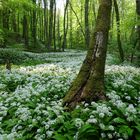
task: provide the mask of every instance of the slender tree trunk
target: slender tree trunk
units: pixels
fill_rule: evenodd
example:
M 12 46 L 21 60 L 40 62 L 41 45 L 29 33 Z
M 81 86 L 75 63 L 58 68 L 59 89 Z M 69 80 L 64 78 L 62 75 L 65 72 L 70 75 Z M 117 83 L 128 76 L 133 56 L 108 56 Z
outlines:
M 36 47 L 36 38 L 37 34 L 36 36 L 37 32 L 37 25 L 36 27 L 37 23 L 37 18 L 36 13 L 36 9 L 33 9 L 33 14 L 32 19 L 33 17 L 32 24 L 32 32 L 33 42 L 33 46 Z M 36 5 L 36 0 L 33 0 L 34 5 Z
M 70 1 L 69 0 L 69 4 L 72 11 L 76 17 L 77 21 L 79 25 L 84 38 L 85 38 L 85 33 L 79 19 L 77 14 L 75 10 L 74 10 Z
M 48 14 L 47 10 L 48 12 L 47 5 L 48 5 L 47 2 L 48 4 L 47 0 L 43 0 L 44 4 L 44 37 L 45 45 L 47 48 L 48 42 L 48 20 L 47 22 L 48 18 L 47 20 Z
M 113 38 L 113 34 L 114 24 L 114 7 L 112 7 L 111 18 L 111 30 L 109 38 L 110 36 L 110 40 L 114 39 Z
M 137 63 L 140 67 L 140 25 L 138 25 L 137 28 L 138 40 L 138 44 L 136 50 L 137 48 L 137 54 L 138 52 L 137 59 Z M 137 20 L 140 21 L 140 0 L 136 0 L 136 10 L 137 16 Z
M 13 11 L 12 16 L 12 23 L 13 31 L 16 32 L 17 32 L 17 28 L 16 19 L 16 11 Z
M 18 11 L 17 20 L 17 32 L 20 33 L 20 15 Z
M 54 24 L 53 33 L 54 45 L 54 51 L 56 51 L 56 0 L 54 0 Z
M 29 43 L 28 37 L 29 39 L 28 32 L 28 22 L 27 17 L 24 13 L 23 20 L 23 35 L 25 46 L 26 47 L 28 47 Z
M 85 44 L 88 49 L 89 46 L 90 37 L 89 28 L 89 0 L 85 0 Z
M 49 33 L 48 46 L 49 51 L 50 50 L 52 45 L 53 33 L 53 10 L 54 4 L 54 0 L 50 0 L 50 7 L 49 20 Z
M 66 46 L 66 42 L 67 30 L 66 24 L 67 14 L 68 10 L 67 12 L 69 1 L 70 0 L 67 0 L 66 3 L 66 5 L 64 11 L 64 17 L 63 30 L 64 30 L 63 37 L 62 50 L 63 52 Z
M 4 9 L 3 12 L 3 28 L 9 30 L 9 19 L 10 11 L 6 9 Z
M 61 42 L 60 29 L 60 11 L 58 11 L 57 16 L 57 38 L 58 42 L 57 40 L 58 44 L 57 42 L 59 49 L 60 52 L 61 48 Z
M 100 5 L 99 7 L 97 20 L 95 30 L 92 37 L 87 55 L 85 59 L 78 75 L 71 87 L 67 95 L 65 96 L 64 101 L 64 105 L 68 106 L 71 108 L 75 107 L 78 102 L 85 101 L 90 102 L 94 100 L 95 101 L 100 100 L 104 100 L 106 99 L 105 95 L 104 86 L 104 78 L 105 64 L 107 47 L 108 37 L 110 25 L 110 18 L 111 12 L 112 0 L 100 0 Z
M 94 20 L 95 23 L 97 18 L 96 13 L 95 2 L 93 2 L 92 6 L 93 8 Z
M 116 0 L 114 0 L 114 5 L 116 16 L 117 32 L 117 36 L 118 48 L 120 56 L 121 63 L 122 62 L 124 61 L 124 52 L 122 46 L 121 37 L 120 24 L 120 17 L 119 12 L 118 5 Z
M 73 35 L 72 30 L 73 26 L 72 21 L 72 12 L 71 8 L 69 8 L 70 12 L 70 36 L 69 34 L 70 38 L 69 40 L 70 44 L 70 48 L 74 47 L 73 46 Z

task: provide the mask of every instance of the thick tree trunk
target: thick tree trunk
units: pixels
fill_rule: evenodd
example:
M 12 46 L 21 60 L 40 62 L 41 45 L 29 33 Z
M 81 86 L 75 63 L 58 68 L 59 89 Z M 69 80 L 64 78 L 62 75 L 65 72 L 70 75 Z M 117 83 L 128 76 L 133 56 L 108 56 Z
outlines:
M 89 28 L 89 0 L 85 0 L 85 44 L 88 49 L 89 46 L 90 37 Z
M 65 96 L 64 101 L 64 105 L 68 106 L 71 108 L 75 107 L 75 106 L 78 102 L 85 101 L 90 102 L 93 100 L 95 101 L 100 100 L 104 100 L 106 99 L 104 91 L 104 73 L 106 56 L 107 46 L 109 29 L 110 27 L 110 18 L 111 12 L 112 0 L 101 0 L 100 3 L 96 25 L 95 30 L 92 37 L 91 36 L 91 40 L 89 48 L 87 55 L 85 59 L 78 75 L 70 89 L 67 95 Z
M 124 52 L 122 46 L 121 37 L 120 24 L 120 18 L 118 5 L 116 0 L 114 0 L 114 5 L 116 16 L 117 32 L 117 36 L 118 48 L 120 56 L 120 61 L 123 62 L 124 60 Z

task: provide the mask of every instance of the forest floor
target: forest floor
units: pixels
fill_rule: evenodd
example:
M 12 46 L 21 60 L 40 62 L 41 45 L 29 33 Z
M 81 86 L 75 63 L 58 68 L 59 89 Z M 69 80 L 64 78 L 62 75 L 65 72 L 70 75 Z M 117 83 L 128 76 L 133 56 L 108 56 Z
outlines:
M 90 104 L 83 102 L 76 107 L 72 112 L 67 112 L 62 105 L 62 99 L 67 92 L 73 80 L 76 76 L 87 53 L 83 51 L 70 50 L 72 51 L 68 51 L 59 53 L 42 53 L 40 54 L 23 52 L 20 59 L 16 59 L 17 65 L 13 64 L 10 74 L 6 73 L 5 67 L 4 65 L 0 66 L 1 71 L 0 72 L 0 140 L 51 140 L 106 140 L 110 139 L 117 140 L 122 140 L 133 139 L 140 140 L 140 69 L 130 66 L 110 65 L 113 59 L 112 55 L 108 55 L 105 73 L 106 96 L 108 97 L 108 100 L 104 102 L 93 102 Z

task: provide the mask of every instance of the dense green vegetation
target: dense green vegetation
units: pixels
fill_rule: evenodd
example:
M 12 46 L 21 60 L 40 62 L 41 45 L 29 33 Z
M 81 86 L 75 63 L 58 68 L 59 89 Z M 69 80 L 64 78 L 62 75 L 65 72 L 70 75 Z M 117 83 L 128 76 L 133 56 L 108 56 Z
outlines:
M 0 3 L 0 91 L 0 140 L 94 140 L 140 140 L 140 49 L 140 27 L 139 23 L 140 9 L 140 0 L 45 0 L 1 0 Z

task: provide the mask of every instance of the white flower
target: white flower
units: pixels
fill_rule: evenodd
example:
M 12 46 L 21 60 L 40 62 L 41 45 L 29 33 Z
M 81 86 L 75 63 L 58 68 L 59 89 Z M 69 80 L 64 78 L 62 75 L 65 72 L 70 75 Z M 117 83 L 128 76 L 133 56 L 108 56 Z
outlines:
M 113 138 L 112 134 L 108 133 L 110 134 L 107 134 L 109 139 L 112 139 Z
M 75 121 L 75 126 L 79 128 L 85 123 L 79 118 L 76 118 Z
M 105 133 L 101 133 L 101 137 L 104 138 L 106 137 L 106 134 Z
M 46 131 L 46 134 L 49 139 L 53 134 L 53 131 Z
M 100 118 L 104 118 L 105 114 L 103 113 L 99 113 L 99 116 Z
M 99 125 L 102 130 L 106 129 L 105 128 L 105 125 L 102 123 L 99 124 Z
M 110 125 L 109 128 L 109 129 L 113 131 L 114 130 L 114 126 Z
M 88 119 L 87 122 L 90 123 L 95 123 L 93 124 L 97 123 L 97 119 L 93 118 L 92 119 Z
M 47 124 L 45 126 L 46 131 L 47 130 L 51 127 Z

